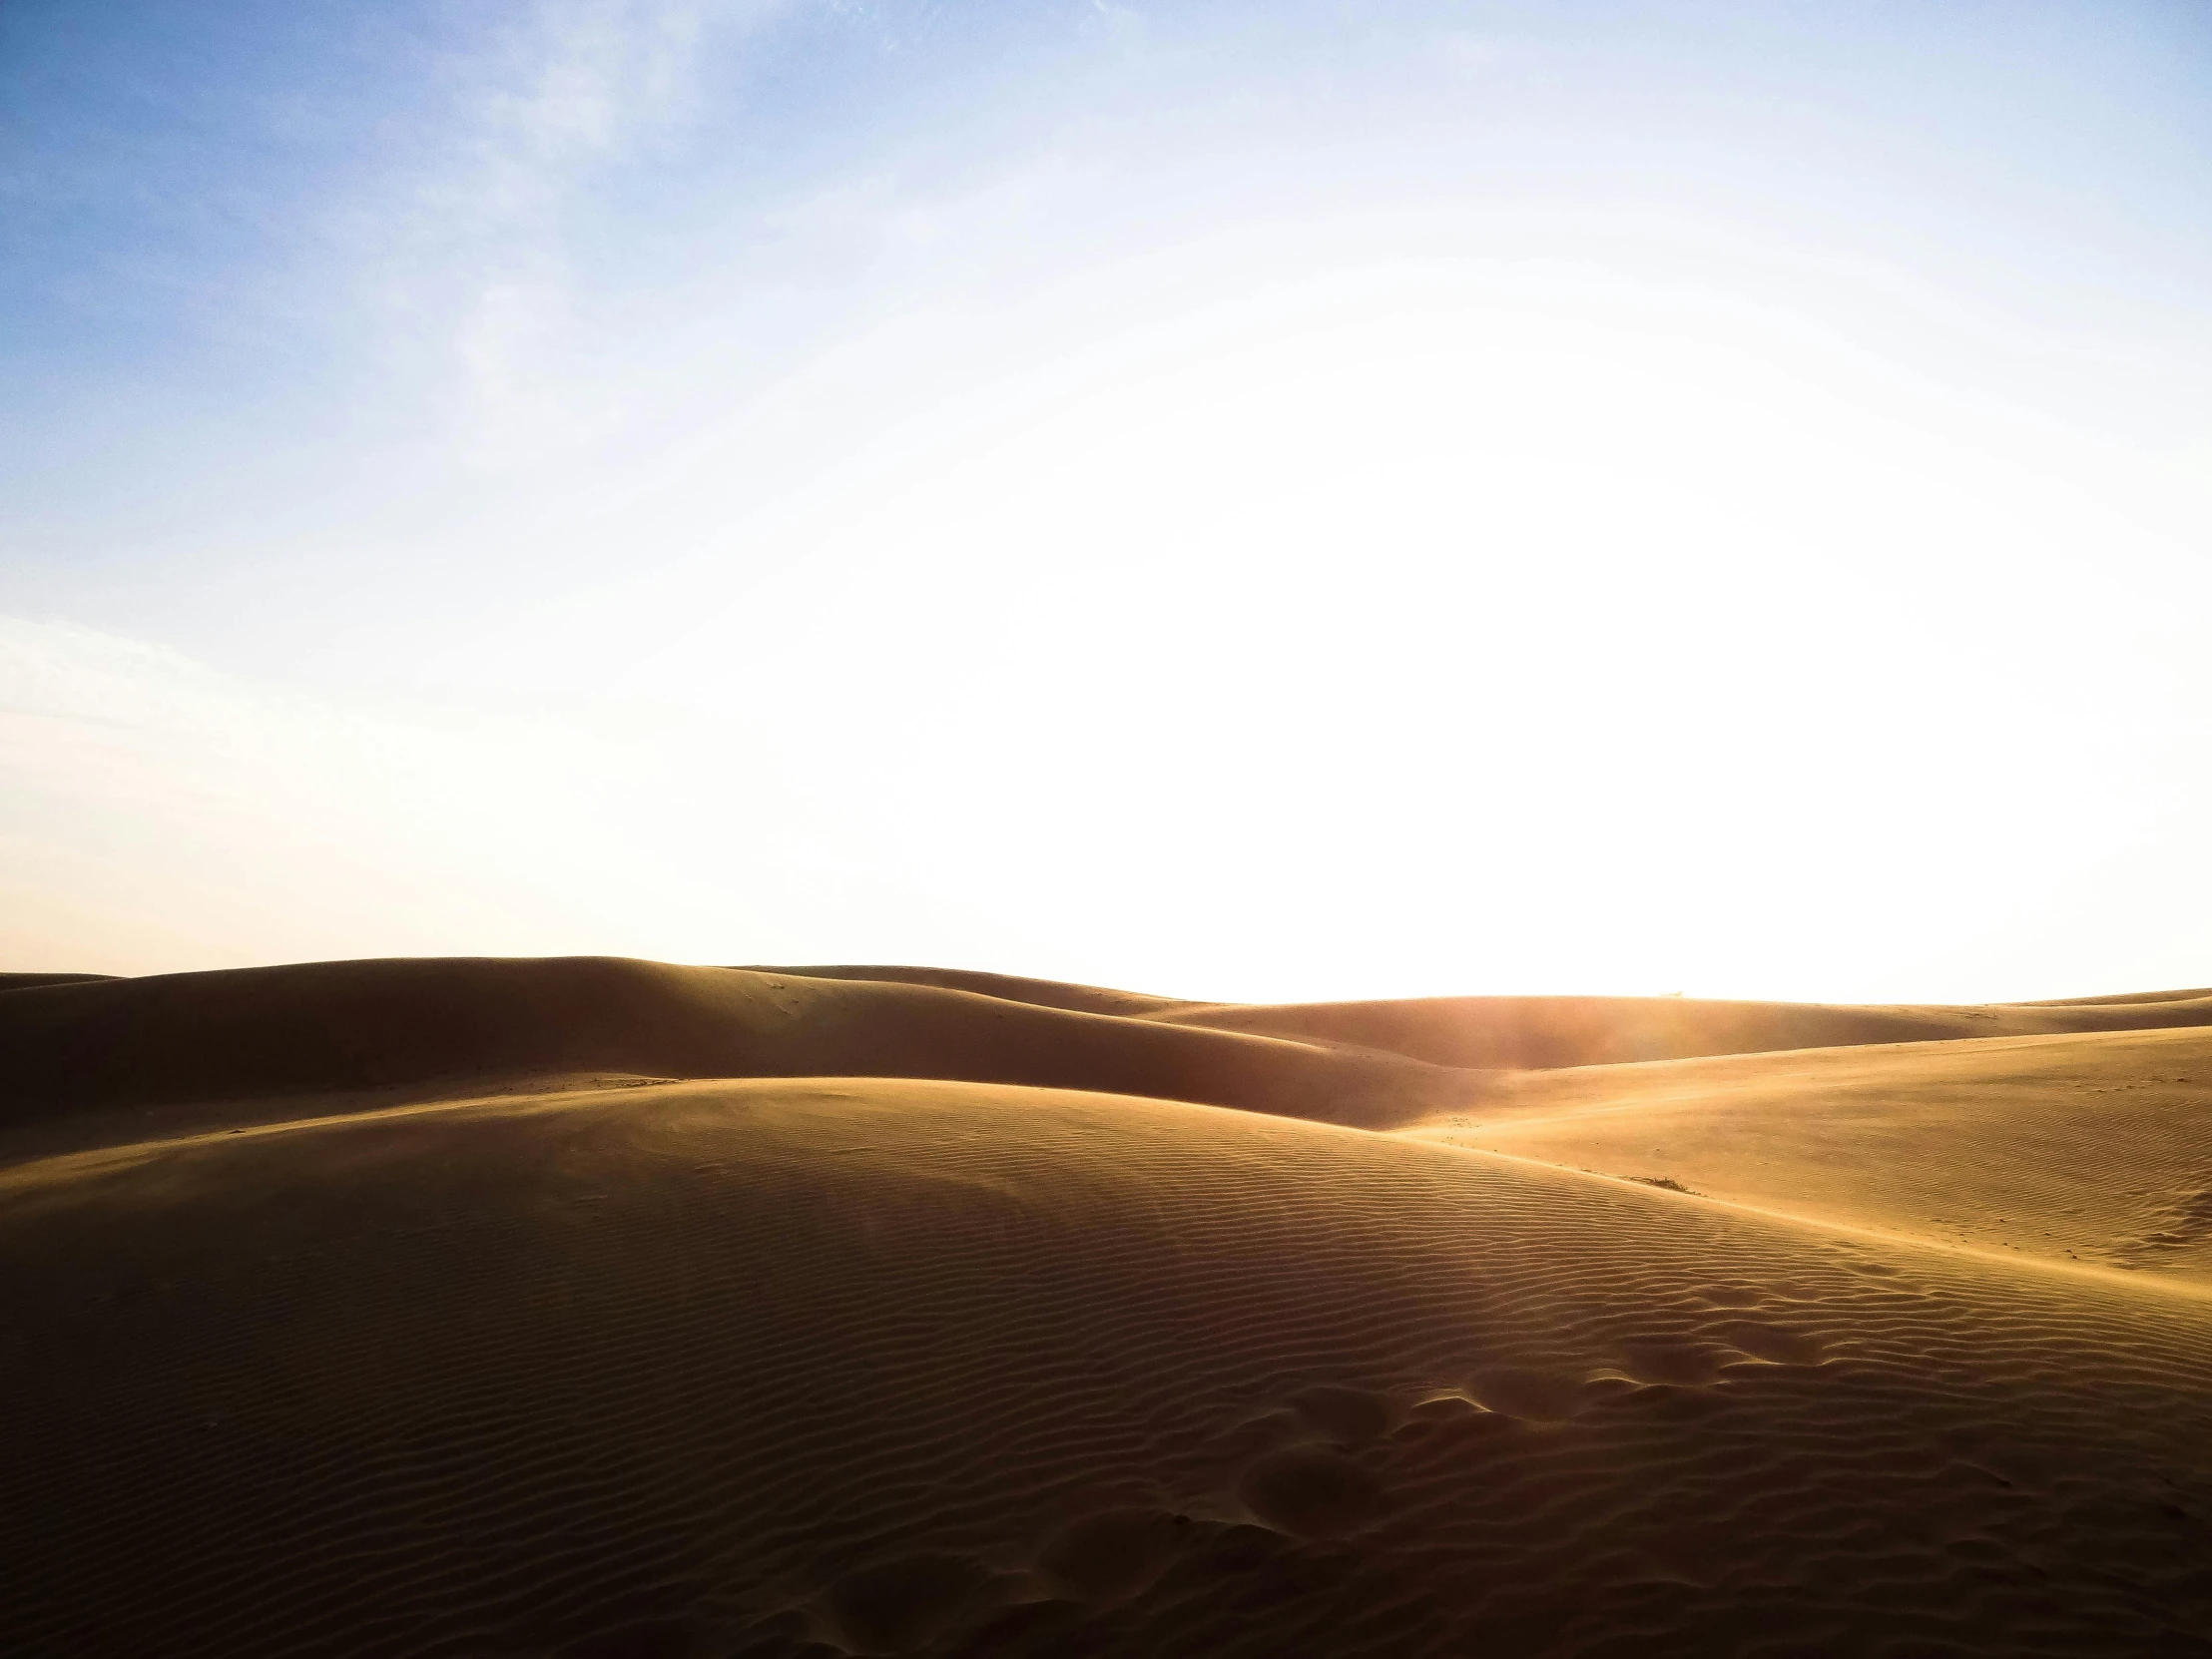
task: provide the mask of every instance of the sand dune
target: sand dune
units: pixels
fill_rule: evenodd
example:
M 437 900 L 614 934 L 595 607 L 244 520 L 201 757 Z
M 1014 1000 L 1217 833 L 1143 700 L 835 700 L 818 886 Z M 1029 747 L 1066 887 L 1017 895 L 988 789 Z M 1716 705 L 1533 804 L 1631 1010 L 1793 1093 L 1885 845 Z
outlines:
M 1696 1191 L 1789 1214 L 1933 1242 L 2191 1280 L 2212 1290 L 2212 1030 L 2186 1028 L 1804 1051 L 1524 1074 L 1493 1090 L 1479 1111 L 1425 1126 L 1440 1139 L 1636 1179 L 1667 1179 Z
M 1382 1048 L 1441 1065 L 1474 1068 L 1540 1069 L 1827 1047 L 2212 1024 L 2212 992 L 2194 991 L 2049 1004 L 1873 1007 L 1629 997 L 1485 997 L 1274 1006 L 1182 1004 L 1154 1016 L 1178 1024 Z
M 921 985 L 979 993 L 997 998 L 1074 1011 L 1120 1015 L 1151 1015 L 1199 1005 L 1177 999 L 1107 988 L 976 971 L 889 965 L 830 965 L 823 966 L 754 966 L 742 971 L 841 980 L 858 980 Z
M 0 974 L 0 991 L 31 988 L 59 984 L 96 982 L 109 980 L 112 976 L 87 974 L 65 973 L 12 972 Z
M 666 1077 L 836 1075 L 905 1076 L 1097 1089 L 1374 1125 L 1467 1097 L 1470 1080 L 1414 1059 L 1285 1038 L 1153 1023 L 933 985 L 598 958 L 380 960 L 51 985 L 0 994 L 0 1045 L 11 1058 L 0 1084 L 0 1125 L 89 1106 L 160 1103 L 608 1071 Z
M 2212 1157 L 2212 1044 L 2192 997 L 1992 1010 L 1997 1037 L 1931 1036 L 1960 1010 L 1781 1010 L 1763 1028 L 1745 1003 L 1599 1021 L 1581 1005 L 1513 1014 L 1513 1043 L 1685 1041 L 1863 1030 L 1920 1014 L 1913 1041 L 1508 1073 L 1501 1025 L 1450 1038 L 1458 1002 L 1248 1010 L 918 970 L 734 970 L 591 961 L 348 964 L 0 990 L 0 1371 L 15 1429 L 0 1445 L 0 1632 L 28 1654 L 501 1654 L 593 1659 L 858 1654 L 1247 1655 L 2180 1654 L 2212 1652 L 2212 1289 L 2186 1215 Z M 2019 1035 L 2009 1021 L 2098 1008 L 2141 1014 L 2144 1029 Z M 1923 1223 L 1922 1213 L 2041 1221 L 2045 1244 Z M 1612 1177 L 1674 1178 L 1696 1197 Z

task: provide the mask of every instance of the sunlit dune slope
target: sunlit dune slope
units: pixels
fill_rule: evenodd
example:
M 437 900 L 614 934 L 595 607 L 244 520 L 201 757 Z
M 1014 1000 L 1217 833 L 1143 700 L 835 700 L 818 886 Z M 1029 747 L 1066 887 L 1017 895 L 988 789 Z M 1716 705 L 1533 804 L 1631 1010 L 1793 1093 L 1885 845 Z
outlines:
M 2085 1008 L 2131 1004 L 2174 1004 L 2212 998 L 2212 988 L 2112 994 L 2034 1001 L 2012 1005 L 2024 1008 Z
M 78 1108 L 433 1083 L 457 1078 L 613 1071 L 673 1077 L 830 1075 L 913 1076 L 1099 1089 L 1377 1125 L 1465 1099 L 1475 1080 L 1397 1055 L 1120 1018 L 933 986 L 599 958 L 370 960 L 89 982 L 0 991 L 0 1128 Z
M 1531 1073 L 1501 1083 L 1479 1109 L 1425 1128 L 1442 1139 L 1632 1178 L 1672 1180 L 1701 1193 L 1808 1217 L 1984 1249 L 2184 1278 L 2212 1287 L 2212 1030 L 2189 1028 L 1818 1050 Z
M 1746 1052 L 2212 1024 L 2212 992 L 2187 991 L 2047 1004 L 1956 1006 L 1860 1006 L 1622 997 L 1482 997 L 1271 1006 L 1179 1004 L 1153 1016 L 1177 1023 L 1381 1048 L 1452 1067 L 1515 1069 L 1602 1065 Z
M 405 1108 L 38 1161 L 9 1172 L 0 1199 L 9 1435 L 0 1443 L 1 1613 L 13 1652 L 60 1654 L 1046 1655 L 2202 1653 L 2212 1616 L 2212 1326 L 2204 1301 L 1866 1240 L 1405 1137 L 1166 1102 L 954 1082 L 754 1080 Z

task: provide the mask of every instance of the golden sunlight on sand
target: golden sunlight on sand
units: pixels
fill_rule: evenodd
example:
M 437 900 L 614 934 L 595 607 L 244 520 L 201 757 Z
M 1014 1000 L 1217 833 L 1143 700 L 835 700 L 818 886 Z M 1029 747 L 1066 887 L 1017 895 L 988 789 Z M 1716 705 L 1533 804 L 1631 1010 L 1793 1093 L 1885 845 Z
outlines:
M 1225 1006 L 975 974 L 892 968 L 736 969 L 568 959 L 373 961 L 119 980 L 0 979 L 0 1371 L 12 1420 L 0 1457 L 0 1647 L 37 1655 L 466 1654 L 652 1659 L 793 1655 L 2181 1655 L 2212 1647 L 2212 992 L 1997 1007 L 1823 1007 L 1662 999 L 1485 998 L 1294 1007 Z

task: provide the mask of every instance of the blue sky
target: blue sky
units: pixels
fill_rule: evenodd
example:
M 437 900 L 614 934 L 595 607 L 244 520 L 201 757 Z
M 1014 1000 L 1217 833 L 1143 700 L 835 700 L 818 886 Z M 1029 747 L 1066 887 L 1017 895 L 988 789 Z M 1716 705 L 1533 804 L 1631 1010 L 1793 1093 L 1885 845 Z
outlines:
M 15 870 L 0 945 L 18 964 L 155 968 L 405 950 L 620 950 L 697 959 L 921 958 L 1254 997 L 1525 988 L 1855 996 L 2066 994 L 2205 974 L 2208 684 L 2191 637 L 2212 517 L 2212 21 L 2196 6 L 571 4 L 8 7 L 0 23 L 0 839 Z

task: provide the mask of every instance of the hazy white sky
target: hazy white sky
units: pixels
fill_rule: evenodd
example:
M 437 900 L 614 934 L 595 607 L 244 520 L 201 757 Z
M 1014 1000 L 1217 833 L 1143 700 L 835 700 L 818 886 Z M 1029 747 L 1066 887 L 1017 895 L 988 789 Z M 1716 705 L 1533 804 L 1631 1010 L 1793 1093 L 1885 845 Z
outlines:
M 2028 997 L 2212 982 L 2212 19 L 2199 5 L 707 4 L 95 6 L 31 1 L 0 17 L 0 967 L 146 971 L 341 955 L 606 951 L 705 961 L 926 960 L 1246 999 L 1564 989 L 1869 999 Z

